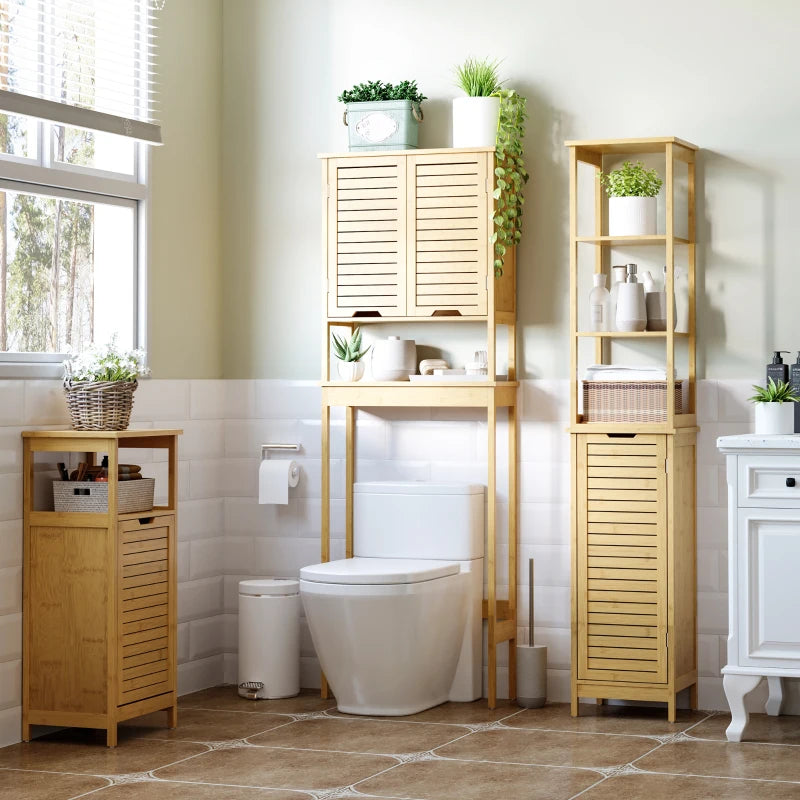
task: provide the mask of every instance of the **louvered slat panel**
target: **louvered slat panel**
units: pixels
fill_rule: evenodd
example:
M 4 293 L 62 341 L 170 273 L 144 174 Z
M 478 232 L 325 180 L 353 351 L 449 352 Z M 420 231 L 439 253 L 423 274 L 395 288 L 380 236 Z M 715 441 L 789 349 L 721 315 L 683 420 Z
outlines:
M 377 312 L 384 316 L 405 315 L 406 259 L 405 221 L 406 202 L 405 158 L 360 158 L 331 159 L 328 164 L 328 308 L 330 316 L 351 316 L 357 312 Z
M 666 587 L 665 519 L 666 477 L 664 469 L 665 440 L 663 436 L 639 435 L 632 439 L 587 434 L 579 439 L 578 497 L 579 655 L 579 678 L 589 680 L 657 683 L 666 681 Z

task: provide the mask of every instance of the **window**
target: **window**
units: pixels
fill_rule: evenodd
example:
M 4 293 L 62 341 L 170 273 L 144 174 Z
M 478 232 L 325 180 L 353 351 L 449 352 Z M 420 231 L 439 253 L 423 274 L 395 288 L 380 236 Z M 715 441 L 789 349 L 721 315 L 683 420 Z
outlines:
M 153 110 L 151 64 L 153 53 L 152 13 L 146 0 L 0 0 L 0 375 L 60 376 L 63 356 L 116 335 L 121 347 L 145 347 L 144 258 L 148 142 L 160 142 L 160 129 L 150 121 Z

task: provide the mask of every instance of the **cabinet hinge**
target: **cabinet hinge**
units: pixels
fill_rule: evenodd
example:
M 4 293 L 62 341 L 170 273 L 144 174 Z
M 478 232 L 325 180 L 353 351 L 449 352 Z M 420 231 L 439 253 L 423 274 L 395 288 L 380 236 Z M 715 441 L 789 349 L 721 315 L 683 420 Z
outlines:
M 485 190 L 487 194 L 491 193 L 490 183 L 490 179 L 488 177 L 486 178 L 485 179 Z
M 669 647 L 669 636 L 668 631 L 665 635 L 665 646 L 667 650 Z
M 329 198 L 331 197 L 331 188 L 329 183 L 327 184 L 326 185 L 326 197 Z
M 665 458 L 664 467 L 666 475 L 667 474 L 669 474 L 669 459 L 667 458 Z

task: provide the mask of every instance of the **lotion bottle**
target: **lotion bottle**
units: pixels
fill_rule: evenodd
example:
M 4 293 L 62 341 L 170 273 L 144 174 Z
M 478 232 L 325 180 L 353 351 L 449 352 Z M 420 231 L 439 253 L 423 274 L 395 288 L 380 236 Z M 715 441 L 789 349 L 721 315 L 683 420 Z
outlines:
M 766 381 L 768 386 L 770 378 L 776 383 L 788 381 L 788 365 L 784 363 L 781 354 L 790 352 L 788 351 L 774 351 L 772 362 L 766 366 Z
M 606 279 L 606 275 L 601 273 L 595 273 L 593 276 L 594 287 L 591 292 L 589 298 L 590 316 L 590 330 L 596 332 L 604 332 L 610 330 L 610 308 L 611 304 L 609 291 L 605 287 Z
M 800 350 L 797 356 L 796 362 L 790 366 L 790 383 L 795 391 L 795 395 L 800 397 Z M 800 433 L 800 402 L 794 402 L 794 433 Z

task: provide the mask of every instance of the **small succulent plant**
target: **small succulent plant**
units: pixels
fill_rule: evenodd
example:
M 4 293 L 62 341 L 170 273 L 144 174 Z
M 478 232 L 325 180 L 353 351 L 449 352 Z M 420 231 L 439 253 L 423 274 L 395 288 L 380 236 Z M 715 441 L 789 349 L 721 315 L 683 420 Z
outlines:
M 647 170 L 639 160 L 634 164 L 626 160 L 621 167 L 608 173 L 600 173 L 600 180 L 609 197 L 657 197 L 663 182 L 655 169 Z
M 349 340 L 332 332 L 333 344 L 333 352 L 337 359 L 344 362 L 359 362 L 371 347 L 362 348 L 362 335 L 360 327 L 356 327 Z
M 752 385 L 755 393 L 749 400 L 755 403 L 771 403 L 800 402 L 800 397 L 796 394 L 796 390 L 790 383 L 782 381 L 775 382 L 770 376 L 767 386 L 763 387 L 758 385 Z

